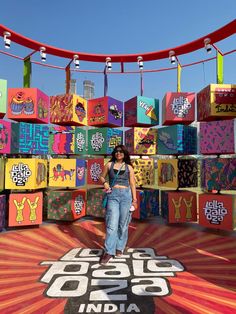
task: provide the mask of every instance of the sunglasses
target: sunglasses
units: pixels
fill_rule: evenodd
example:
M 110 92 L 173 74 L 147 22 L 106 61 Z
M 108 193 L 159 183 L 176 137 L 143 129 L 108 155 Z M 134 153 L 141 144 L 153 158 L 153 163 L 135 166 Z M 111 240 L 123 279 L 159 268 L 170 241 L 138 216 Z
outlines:
M 117 149 L 113 152 L 117 153 L 120 152 L 118 153 L 123 153 L 125 152 L 121 149 Z

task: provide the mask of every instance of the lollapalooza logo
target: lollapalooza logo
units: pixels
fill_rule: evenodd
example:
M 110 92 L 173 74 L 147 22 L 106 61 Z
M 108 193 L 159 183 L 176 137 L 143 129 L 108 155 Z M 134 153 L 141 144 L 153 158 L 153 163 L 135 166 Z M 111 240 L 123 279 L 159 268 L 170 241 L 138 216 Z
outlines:
M 204 213 L 207 220 L 212 224 L 220 225 L 221 222 L 223 222 L 224 218 L 228 213 L 227 209 L 224 207 L 224 203 L 222 202 L 218 202 L 217 200 L 213 200 L 211 201 L 207 201 L 204 208 Z
M 188 99 L 188 98 L 181 96 L 177 98 L 174 98 L 172 104 L 171 103 L 171 108 L 173 112 L 173 114 L 180 118 L 184 118 L 188 113 L 191 108 L 191 104 Z
M 77 147 L 78 151 L 83 151 L 85 147 L 85 138 L 83 134 L 82 133 L 78 133 L 76 139 Z
M 101 150 L 104 140 L 103 134 L 99 132 L 96 132 L 96 133 L 92 135 L 91 142 L 91 146 L 93 150 L 97 152 Z
M 79 215 L 81 212 L 83 208 L 84 204 L 84 200 L 82 196 L 80 195 L 78 195 L 75 199 L 74 205 L 76 214 Z
M 28 165 L 26 164 L 20 163 L 18 164 L 14 164 L 10 172 L 11 179 L 13 183 L 15 183 L 16 186 L 25 186 L 25 184 L 28 180 L 32 173 Z
M 176 260 L 163 256 L 156 255 L 155 251 L 151 248 L 129 248 L 121 257 L 112 258 L 107 265 L 103 266 L 98 263 L 103 251 L 100 249 L 78 248 L 74 248 L 64 255 L 57 261 L 44 261 L 39 264 L 50 268 L 41 277 L 40 282 L 48 284 L 44 294 L 50 298 L 69 298 L 65 308 L 65 313 L 132 313 L 155 313 L 154 297 L 164 297 L 171 294 L 171 287 L 169 282 L 165 277 L 175 277 L 177 272 L 183 272 L 184 268 L 182 264 Z

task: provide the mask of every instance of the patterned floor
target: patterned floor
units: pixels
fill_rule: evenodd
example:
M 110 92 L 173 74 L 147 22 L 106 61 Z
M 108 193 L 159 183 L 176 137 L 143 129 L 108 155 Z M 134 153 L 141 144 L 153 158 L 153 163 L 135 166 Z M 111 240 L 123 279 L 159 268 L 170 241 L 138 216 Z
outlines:
M 48 313 L 52 314 L 65 313 L 161 313 L 182 314 L 189 313 L 220 314 L 236 313 L 236 237 L 229 234 L 220 235 L 215 232 L 204 232 L 192 227 L 180 226 L 169 226 L 156 223 L 132 222 L 130 226 L 128 247 L 124 254 L 121 258 L 114 258 L 107 267 L 98 265 L 104 239 L 104 225 L 102 221 L 83 220 L 70 224 L 47 224 L 37 228 L 5 232 L 0 234 L 0 313 L 24 314 L 29 313 Z

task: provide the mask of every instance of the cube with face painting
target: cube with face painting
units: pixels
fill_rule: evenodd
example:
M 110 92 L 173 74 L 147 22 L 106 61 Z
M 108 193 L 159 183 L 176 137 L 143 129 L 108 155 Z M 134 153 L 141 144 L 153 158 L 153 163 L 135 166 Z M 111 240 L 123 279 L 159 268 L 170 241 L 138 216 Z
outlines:
M 5 189 L 15 189 L 19 190 L 34 189 L 39 189 L 47 187 L 47 160 L 43 159 L 35 158 L 8 158 L 6 162 L 5 171 Z
M 82 189 L 80 190 L 51 190 L 48 192 L 47 199 L 48 203 L 47 210 L 47 218 L 51 220 L 73 221 L 82 217 L 85 216 L 86 200 L 86 191 Z
M 50 122 L 56 124 L 63 125 L 67 125 L 82 126 L 87 125 L 87 100 L 75 94 L 61 94 L 63 95 L 50 96 Z
M 49 123 L 49 97 L 44 93 L 40 90 L 36 88 L 8 88 L 8 97 L 7 118 L 18 121 L 45 123 Z
M 125 145 L 130 154 L 135 155 L 133 154 L 142 155 L 153 155 L 157 154 L 157 138 L 158 130 L 153 128 L 147 128 L 135 127 L 125 131 Z
M 6 113 L 7 107 L 7 81 L 5 80 L 0 79 L 0 118 L 3 118 Z
M 123 102 L 120 101 L 108 96 L 103 97 L 89 100 L 88 101 L 88 125 L 91 126 L 100 126 L 121 127 L 123 124 Z
M 43 197 L 43 192 L 38 192 L 34 193 L 11 193 L 9 197 L 9 205 L 8 226 L 15 226 L 19 227 L 24 226 L 37 225 L 42 223 Z
M 124 126 L 129 127 L 145 127 L 154 126 L 159 124 L 159 101 L 158 99 L 150 98 L 142 96 L 137 96 L 125 101 L 124 106 L 125 115 L 124 120 Z
M 90 155 L 94 155 L 98 154 L 102 155 L 111 154 L 114 148 L 118 145 L 122 144 L 123 134 L 122 130 L 112 128 L 108 128 L 104 127 L 106 128 L 96 128 L 88 130 L 88 154 Z

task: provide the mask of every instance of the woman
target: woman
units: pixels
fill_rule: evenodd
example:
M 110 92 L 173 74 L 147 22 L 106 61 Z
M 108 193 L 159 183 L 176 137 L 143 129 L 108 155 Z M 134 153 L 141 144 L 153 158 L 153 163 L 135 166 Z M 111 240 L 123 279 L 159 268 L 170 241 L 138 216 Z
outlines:
M 103 265 L 107 264 L 113 256 L 121 256 L 125 248 L 128 238 L 128 226 L 131 218 L 130 209 L 132 205 L 137 208 L 136 190 L 135 183 L 134 172 L 128 151 L 124 145 L 117 145 L 112 152 L 112 157 L 109 162 L 105 165 L 104 170 L 100 177 L 100 179 L 106 191 L 112 190 L 108 195 L 108 200 L 106 212 L 106 229 L 105 250 L 100 262 Z M 105 179 L 108 174 L 109 182 Z

